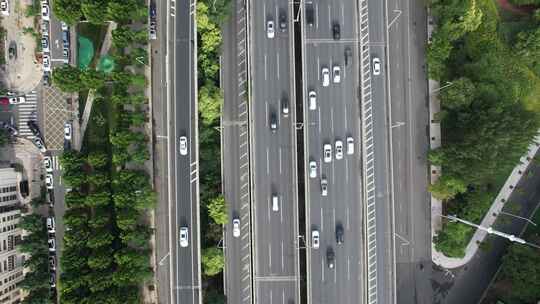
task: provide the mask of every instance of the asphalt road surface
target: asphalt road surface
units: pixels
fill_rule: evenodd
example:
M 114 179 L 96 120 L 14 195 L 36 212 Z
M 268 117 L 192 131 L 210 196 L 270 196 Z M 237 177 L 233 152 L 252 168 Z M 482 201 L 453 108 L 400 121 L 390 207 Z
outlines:
M 373 113 L 373 134 L 375 161 L 374 159 L 375 181 L 375 206 L 377 250 L 377 303 L 394 303 L 395 299 L 395 286 L 393 232 L 393 217 L 394 199 L 392 195 L 391 172 L 391 149 L 389 137 L 390 125 L 388 120 L 390 103 L 387 92 L 388 78 L 388 69 L 386 47 L 386 33 L 388 21 L 385 12 L 385 2 L 378 0 L 368 0 L 369 17 L 370 50 L 372 59 L 376 57 L 380 59 L 382 68 L 379 76 L 372 74 L 371 82 Z
M 303 24 L 305 36 L 303 43 L 304 105 L 306 148 L 306 167 L 309 171 L 309 161 L 317 162 L 317 176 L 312 179 L 306 171 L 306 228 L 308 240 L 307 259 L 307 283 L 308 303 L 358 303 L 363 296 L 363 268 L 362 207 L 360 130 L 358 45 L 357 41 L 359 33 L 357 1 L 341 2 L 322 0 L 307 5 L 305 11 L 311 10 L 314 15 L 313 25 Z M 331 163 L 323 163 L 323 144 L 330 144 L 333 150 Z M 335 140 L 340 140 L 344 143 L 343 159 L 336 159 Z M 316 92 L 317 109 L 309 109 L 307 95 L 312 91 Z M 322 68 L 327 68 L 331 71 L 329 87 L 323 87 Z M 344 243 L 338 244 L 336 238 L 336 226 L 342 226 L 344 233 Z M 327 260 L 327 250 L 332 250 L 335 254 L 335 266 L 331 269 Z M 320 245 L 318 249 L 313 247 L 312 234 L 316 229 L 320 235 Z M 347 155 L 347 136 L 354 139 L 354 154 Z M 334 24 L 340 24 L 340 40 L 334 40 L 332 28 Z M 334 83 L 333 75 L 333 67 L 340 67 L 340 83 Z M 328 182 L 328 196 L 322 196 L 321 182 L 324 178 Z M 352 50 L 345 64 L 345 48 Z
M 171 288 L 173 303 L 201 303 L 200 240 L 197 161 L 198 160 L 197 121 L 196 94 L 197 83 L 196 74 L 196 44 L 194 14 L 195 7 L 191 0 L 171 2 L 176 7 L 169 12 L 170 34 L 174 39 L 170 40 L 168 53 L 169 75 L 169 87 L 170 91 L 168 112 L 171 123 L 168 136 L 170 176 L 169 180 L 170 198 L 170 212 L 171 276 Z M 181 227 L 188 227 L 188 247 L 181 247 L 179 240 L 179 231 Z M 187 155 L 180 155 L 180 139 L 183 135 L 187 137 Z
M 395 207 L 396 283 L 397 298 L 399 303 L 421 303 L 430 304 L 434 300 L 430 281 L 431 267 L 431 214 L 429 195 L 427 191 L 428 176 L 427 152 L 429 148 L 428 136 L 426 132 L 429 118 L 427 78 L 425 64 L 425 48 L 427 37 L 426 10 L 424 1 L 412 0 L 402 1 L 388 0 L 388 16 L 389 30 L 388 45 L 389 67 L 388 71 L 391 108 L 393 167 L 393 186 Z
M 247 92 L 247 33 L 246 12 L 243 0 L 234 0 L 232 4 L 232 15 L 223 28 L 223 50 L 221 70 L 222 88 L 224 92 L 224 103 L 222 113 L 221 134 L 223 151 L 222 156 L 222 185 L 224 196 L 228 206 L 230 223 L 225 227 L 225 236 L 224 249 L 226 261 L 225 272 L 225 292 L 228 303 L 250 304 L 252 300 L 252 284 L 250 204 L 251 199 L 250 192 L 249 142 Z M 232 234 L 232 221 L 235 217 L 240 220 L 240 236 L 235 238 Z
M 284 0 L 271 0 L 269 1 L 253 1 L 251 11 L 251 52 L 252 98 L 251 102 L 252 126 L 252 163 L 253 189 L 252 209 L 254 281 L 254 303 L 299 303 L 298 233 L 295 124 L 294 80 L 291 22 L 291 2 Z M 275 38 L 268 38 L 266 32 L 267 20 L 274 20 Z M 287 29 L 283 31 L 279 29 L 278 14 L 286 14 Z M 289 115 L 284 115 L 280 103 L 284 98 L 288 101 Z M 278 197 L 278 211 L 272 211 L 271 200 L 272 194 Z M 277 130 L 270 131 L 270 115 L 275 115 Z

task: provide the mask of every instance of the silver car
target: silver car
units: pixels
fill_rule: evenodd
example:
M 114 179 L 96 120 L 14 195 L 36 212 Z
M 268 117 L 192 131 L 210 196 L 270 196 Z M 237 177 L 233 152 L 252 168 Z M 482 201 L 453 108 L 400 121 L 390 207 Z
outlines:
M 321 195 L 323 196 L 327 196 L 328 194 L 328 182 L 326 178 L 322 178 L 321 181 Z
M 316 178 L 317 176 L 317 165 L 316 161 L 313 160 L 309 162 L 309 174 L 310 178 Z
M 329 144 L 324 144 L 323 149 L 323 161 L 326 163 L 330 163 L 332 160 L 332 146 Z
M 375 76 L 380 75 L 381 71 L 381 62 L 379 58 L 378 57 L 374 57 L 372 61 L 373 67 L 373 73 Z

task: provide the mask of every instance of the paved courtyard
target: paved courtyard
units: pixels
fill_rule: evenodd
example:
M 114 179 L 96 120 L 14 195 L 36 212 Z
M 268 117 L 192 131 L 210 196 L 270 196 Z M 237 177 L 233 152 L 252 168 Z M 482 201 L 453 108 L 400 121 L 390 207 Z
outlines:
M 75 101 L 72 100 L 72 94 L 64 93 L 52 86 L 48 87 L 44 86 L 42 88 L 42 101 L 44 117 L 42 124 L 44 132 L 45 142 L 49 150 L 64 150 L 64 124 L 68 121 L 76 120 L 78 108 L 75 106 Z

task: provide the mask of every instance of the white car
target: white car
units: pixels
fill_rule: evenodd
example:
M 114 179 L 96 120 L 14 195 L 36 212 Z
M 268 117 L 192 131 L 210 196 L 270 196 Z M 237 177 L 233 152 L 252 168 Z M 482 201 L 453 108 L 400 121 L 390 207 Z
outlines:
M 49 6 L 47 4 L 43 3 L 42 4 L 41 8 L 42 18 L 44 20 L 50 20 L 49 11 Z
M 310 178 L 316 178 L 317 176 L 317 165 L 316 161 L 312 160 L 309 163 L 309 174 Z
M 378 57 L 374 57 L 372 61 L 373 67 L 373 73 L 375 76 L 380 75 L 381 71 L 381 62 L 379 58 Z
M 340 83 L 341 78 L 340 75 L 340 67 L 338 66 L 334 66 L 333 69 L 333 82 L 336 83 Z
M 3 16 L 9 16 L 9 5 L 8 0 L 1 0 L 0 3 L 0 10 Z
M 50 27 L 49 21 L 43 20 L 41 24 L 41 28 L 42 36 L 49 36 L 49 25 Z
M 240 235 L 240 219 L 236 218 L 232 220 L 233 226 L 233 237 L 239 237 Z
M 37 146 L 40 151 L 40 152 L 45 153 L 47 150 L 43 142 L 39 137 L 35 137 L 33 140 L 34 144 Z
M 50 72 L 51 70 L 50 56 L 46 54 L 44 55 L 43 56 L 43 70 L 47 72 Z
M 321 181 L 321 195 L 323 196 L 327 196 L 328 194 L 328 182 L 326 178 L 322 178 Z
M 323 149 L 323 161 L 326 163 L 330 163 L 332 160 L 332 146 L 329 144 L 324 144 Z
M 346 138 L 347 144 L 347 154 L 350 155 L 354 154 L 354 141 L 353 137 L 350 136 Z
M 322 70 L 322 83 L 323 87 L 325 87 L 329 86 L 330 80 L 330 72 L 328 68 L 327 67 L 323 67 Z
M 316 92 L 313 90 L 311 90 L 308 94 L 309 105 L 309 109 L 312 110 L 316 110 L 317 105 L 316 100 Z
M 68 26 L 65 22 L 61 22 L 61 27 L 62 31 L 67 31 L 69 30 Z
M 274 21 L 272 20 L 268 20 L 267 23 L 267 37 L 271 39 L 274 38 L 275 34 L 275 28 Z
M 185 136 L 181 136 L 179 140 L 179 143 L 180 155 L 184 155 L 184 156 L 188 154 L 187 141 L 187 137 Z
M 340 140 L 336 140 L 335 145 L 335 151 L 336 149 L 335 156 L 337 160 L 338 158 L 338 160 L 343 158 L 343 142 Z
M 49 43 L 49 39 L 45 36 L 44 35 L 41 39 L 41 44 L 43 53 L 44 52 L 50 52 Z
M 19 96 L 17 97 L 9 97 L 9 103 L 12 104 L 21 104 L 26 102 L 25 96 Z
M 46 184 L 46 188 L 52 190 L 54 188 L 53 181 L 53 175 L 49 173 L 50 174 L 46 174 L 45 182 Z
M 318 230 L 313 230 L 312 233 L 312 248 L 314 249 L 318 249 L 320 245 L 320 235 Z
M 45 167 L 46 172 L 49 172 L 47 173 L 53 172 L 52 159 L 50 156 L 45 156 L 43 160 L 43 163 Z
M 48 217 L 46 221 L 47 229 L 48 233 L 55 233 L 55 221 L 53 217 Z
M 64 136 L 65 140 L 69 140 L 68 141 L 72 139 L 72 127 L 71 123 L 65 123 L 64 128 Z
M 180 227 L 179 236 L 179 242 L 181 247 L 188 247 L 189 243 L 188 228 L 189 227 L 182 226 L 184 227 Z
M 50 238 L 48 239 L 48 243 L 49 251 L 51 252 L 55 252 L 56 250 L 56 245 L 55 240 L 54 238 Z

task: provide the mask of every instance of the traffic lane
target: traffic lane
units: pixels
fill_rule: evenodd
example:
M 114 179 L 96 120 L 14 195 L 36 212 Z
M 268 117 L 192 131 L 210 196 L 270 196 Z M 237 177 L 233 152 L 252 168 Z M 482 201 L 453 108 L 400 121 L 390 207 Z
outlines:
M 369 15 L 369 29 L 370 41 L 371 43 L 376 42 L 384 42 L 386 33 L 386 26 L 385 22 L 391 22 L 385 19 L 384 5 L 384 1 L 376 0 L 365 0 L 368 1 Z
M 386 61 L 384 56 L 384 51 L 383 47 L 372 47 L 372 54 L 378 54 L 381 59 L 382 68 L 381 75 L 372 77 L 373 125 L 373 131 L 374 153 L 376 156 L 374 160 L 376 200 L 376 212 L 375 212 L 377 227 L 377 281 L 378 301 L 385 303 L 389 301 L 389 292 L 393 287 L 391 275 L 393 267 L 391 244 L 393 235 L 391 235 L 391 225 L 394 226 L 390 221 L 391 208 L 390 191 L 389 187 L 390 177 L 388 173 L 390 169 L 388 138 L 389 127 L 387 121 L 386 76 Z
M 281 281 L 258 281 L 259 287 L 256 291 L 256 299 L 255 303 L 268 304 L 298 304 L 294 296 L 296 294 L 295 287 L 292 281 L 285 280 Z

